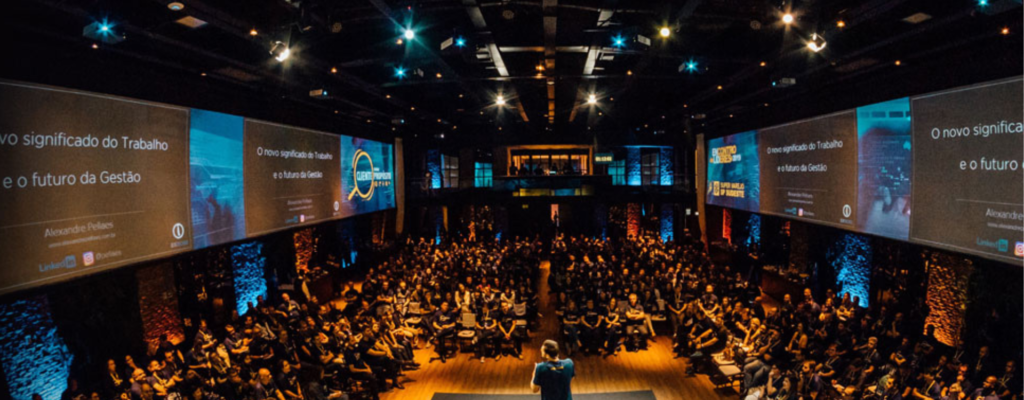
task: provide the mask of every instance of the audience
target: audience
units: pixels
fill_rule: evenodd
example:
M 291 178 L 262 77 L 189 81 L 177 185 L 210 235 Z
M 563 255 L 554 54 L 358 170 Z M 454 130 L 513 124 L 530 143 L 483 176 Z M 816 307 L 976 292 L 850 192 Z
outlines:
M 1015 354 L 1003 354 L 997 343 L 979 343 L 977 347 L 947 346 L 937 339 L 935 326 L 924 327 L 919 311 L 881 298 L 865 309 L 857 297 L 827 289 L 816 295 L 810 288 L 778 299 L 767 298 L 745 275 L 711 261 L 701 244 L 690 239 L 674 242 L 632 237 L 610 240 L 559 235 L 547 248 L 537 239 L 475 241 L 475 237 L 438 243 L 420 238 L 379 253 L 360 285 L 344 285 L 340 301 L 323 303 L 282 292 L 276 302 L 259 299 L 249 311 L 217 329 L 199 319 L 194 335 L 176 346 L 165 337 L 152 342 L 143 356 L 126 355 L 122 364 L 111 358 L 97 372 L 96 381 L 81 385 L 97 392 L 83 392 L 73 378 L 62 398 L 78 400 L 179 400 L 317 400 L 377 397 L 379 393 L 402 388 L 403 372 L 419 368 L 412 355 L 415 348 L 430 348 L 444 364 L 457 346 L 472 350 L 479 362 L 510 356 L 523 359 L 522 346 L 538 317 L 535 281 L 541 259 L 551 259 L 549 281 L 567 352 L 613 356 L 623 351 L 643 351 L 660 332 L 678 356 L 689 360 L 690 369 L 678 373 L 720 375 L 718 366 L 734 363 L 741 381 L 741 398 L 782 400 L 843 399 L 1021 400 L 1022 385 Z
M 883 301 L 867 309 L 859 306 L 860 298 L 827 290 L 819 297 L 808 287 L 796 305 L 787 294 L 778 305 L 766 307 L 759 289 L 739 273 L 711 262 L 700 244 L 692 240 L 664 243 L 659 240 L 630 237 L 612 241 L 562 235 L 552 242 L 550 285 L 558 297 L 566 342 L 592 353 L 605 348 L 605 356 L 617 354 L 623 347 L 639 352 L 655 334 L 651 321 L 667 319 L 675 352 L 690 361 L 691 373 L 702 371 L 718 376 L 718 365 L 735 364 L 742 373 L 742 399 L 932 399 L 936 400 L 1021 399 L 1023 385 L 1011 353 L 1002 356 L 1010 359 L 1003 370 L 997 370 L 988 343 L 979 346 L 974 357 L 965 355 L 963 345 L 953 349 L 936 340 L 934 325 L 922 330 L 921 323 L 910 320 L 901 305 Z M 587 304 L 585 311 L 576 311 L 577 304 Z M 605 310 L 594 304 L 609 304 Z

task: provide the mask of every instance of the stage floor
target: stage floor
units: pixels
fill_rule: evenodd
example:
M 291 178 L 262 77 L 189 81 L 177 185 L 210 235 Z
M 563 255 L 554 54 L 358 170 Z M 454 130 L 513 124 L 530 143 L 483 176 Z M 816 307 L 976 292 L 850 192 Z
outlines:
M 653 392 L 649 391 L 621 392 L 605 393 L 573 394 L 573 400 L 655 400 Z M 536 394 L 524 395 L 499 395 L 477 394 L 466 394 L 438 393 L 433 396 L 431 400 L 534 400 L 538 397 Z
M 435 393 L 508 394 L 531 394 L 529 385 L 534 363 L 541 361 L 539 350 L 541 343 L 548 338 L 557 338 L 557 318 L 554 313 L 553 304 L 549 299 L 547 282 L 548 266 L 546 262 L 541 265 L 540 294 L 540 311 L 543 315 L 538 329 L 532 333 L 530 342 L 524 344 L 524 361 L 508 356 L 496 362 L 492 357 L 482 364 L 470 353 L 460 354 L 444 363 L 437 361 L 428 364 L 430 358 L 435 355 L 433 348 L 417 350 L 415 354 L 416 361 L 422 365 L 421 369 L 407 372 L 403 382 L 405 390 L 393 390 L 381 395 L 382 400 L 413 399 L 431 399 Z M 606 393 L 611 392 L 652 391 L 658 400 L 699 399 L 736 399 L 737 395 L 734 389 L 716 390 L 705 375 L 685 377 L 686 359 L 674 359 L 671 349 L 671 332 L 663 328 L 647 350 L 633 353 L 621 352 L 616 356 L 606 358 L 599 356 L 573 356 L 577 375 L 573 382 L 573 393 Z

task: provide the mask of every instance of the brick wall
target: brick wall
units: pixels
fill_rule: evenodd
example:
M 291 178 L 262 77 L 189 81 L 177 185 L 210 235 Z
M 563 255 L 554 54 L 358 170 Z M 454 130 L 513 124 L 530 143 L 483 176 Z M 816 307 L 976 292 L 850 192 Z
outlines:
M 136 275 L 139 287 L 139 307 L 143 326 L 144 338 L 147 341 L 158 339 L 161 334 L 166 334 L 173 343 L 179 343 L 185 339 L 175 286 L 173 269 L 169 263 L 162 263 L 137 270 Z

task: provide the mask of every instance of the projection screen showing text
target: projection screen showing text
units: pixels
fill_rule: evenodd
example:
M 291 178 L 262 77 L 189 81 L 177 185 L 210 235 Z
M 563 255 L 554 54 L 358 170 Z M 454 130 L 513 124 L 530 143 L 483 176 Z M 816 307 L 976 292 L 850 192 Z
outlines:
M 188 200 L 188 109 L 73 91 L 0 81 L 0 250 L 6 260 L 0 268 L 0 294 L 64 280 L 126 264 L 191 250 L 190 218 Z
M 245 120 L 244 135 L 244 168 L 245 228 L 249 237 L 299 225 L 305 225 L 343 217 L 339 170 L 339 137 L 335 135 L 253 120 Z
M 759 147 L 761 167 L 761 186 L 760 208 L 762 213 L 798 218 L 849 229 L 853 228 L 856 222 L 858 157 L 856 114 L 852 110 L 759 130 Z
M 1024 114 L 1022 79 L 1009 80 L 921 96 L 912 98 L 914 162 L 913 212 L 911 219 L 911 240 L 926 245 L 943 247 L 1018 264 L 1024 254 L 1024 177 L 1021 164 L 1024 159 Z

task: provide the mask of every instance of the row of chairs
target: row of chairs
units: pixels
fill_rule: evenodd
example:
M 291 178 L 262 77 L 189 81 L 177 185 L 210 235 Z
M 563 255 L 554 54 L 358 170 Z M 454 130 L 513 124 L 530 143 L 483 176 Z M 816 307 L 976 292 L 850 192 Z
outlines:
M 457 333 L 460 345 L 460 349 L 465 348 L 460 344 L 464 341 L 472 342 L 476 337 L 476 313 L 463 312 L 460 317 L 459 324 L 461 328 Z M 427 317 L 421 308 L 421 303 L 417 302 L 411 302 L 407 304 L 406 316 L 406 322 L 415 326 L 422 326 Z M 515 321 L 517 329 L 522 329 L 528 331 L 528 322 L 526 318 L 527 312 L 527 303 L 518 303 L 513 305 L 513 311 L 517 318 Z M 377 315 L 383 315 L 393 307 L 390 305 L 383 305 L 377 309 Z

